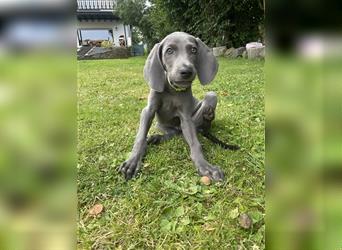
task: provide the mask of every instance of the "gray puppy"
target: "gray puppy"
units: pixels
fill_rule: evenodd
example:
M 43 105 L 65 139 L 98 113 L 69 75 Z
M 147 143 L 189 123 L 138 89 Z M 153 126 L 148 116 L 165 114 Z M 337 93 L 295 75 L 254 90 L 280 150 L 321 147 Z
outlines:
M 147 106 L 142 110 L 141 115 L 139 128 L 131 154 L 130 158 L 125 161 L 119 168 L 127 180 L 132 178 L 139 170 L 148 144 L 156 144 L 169 139 L 175 135 L 182 133 L 191 150 L 191 158 L 198 170 L 198 173 L 202 176 L 207 176 L 216 181 L 220 181 L 224 179 L 224 174 L 221 169 L 207 162 L 202 152 L 202 148 L 197 136 L 197 131 L 208 131 L 215 116 L 215 111 L 217 103 L 217 95 L 213 92 L 208 92 L 205 96 L 204 100 L 200 101 L 193 96 L 191 87 L 193 81 L 197 75 L 202 85 L 209 84 L 214 78 L 218 69 L 218 63 L 212 52 L 200 39 L 183 32 L 175 32 L 165 37 L 160 43 L 154 46 L 149 55 L 145 64 L 144 71 L 144 78 L 148 82 L 150 89 Z M 147 137 L 152 121 L 155 115 L 157 115 L 158 127 L 164 134 Z M 233 147 L 229 149 L 238 149 Z

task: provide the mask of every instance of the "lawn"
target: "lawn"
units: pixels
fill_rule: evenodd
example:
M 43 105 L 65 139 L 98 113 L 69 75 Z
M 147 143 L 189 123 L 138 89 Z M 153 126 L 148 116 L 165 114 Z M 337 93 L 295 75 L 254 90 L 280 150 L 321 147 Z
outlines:
M 147 102 L 148 86 L 144 81 L 142 73 L 145 57 L 136 57 L 131 59 L 78 61 L 78 249 L 253 249 L 264 249 L 265 182 L 264 169 L 264 63 L 260 61 L 252 61 L 244 59 L 231 60 L 219 58 L 219 71 L 213 83 L 203 88 L 196 79 L 193 89 L 194 95 L 202 99 L 206 91 L 217 91 L 218 99 L 216 118 L 211 132 L 224 141 L 240 145 L 241 151 L 227 151 L 199 136 L 205 155 L 210 162 L 221 167 L 225 171 L 226 179 L 224 183 L 207 186 L 201 185 L 199 176 L 190 158 L 188 146 L 181 137 L 176 137 L 160 145 L 149 147 L 141 173 L 131 181 L 125 182 L 116 169 L 129 155 L 139 123 L 140 112 Z M 243 213 L 248 213 L 253 220 L 253 226 L 247 230 L 239 226 L 239 216 Z M 95 204 L 101 204 L 105 207 L 102 213 L 94 217 L 89 214 L 89 209 Z M 154 123 L 150 133 L 157 133 Z

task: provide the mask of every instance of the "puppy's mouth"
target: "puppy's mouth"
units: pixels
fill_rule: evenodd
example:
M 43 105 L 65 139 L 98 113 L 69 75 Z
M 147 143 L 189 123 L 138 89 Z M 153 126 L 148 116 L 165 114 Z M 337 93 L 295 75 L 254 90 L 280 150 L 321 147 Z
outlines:
M 172 82 L 179 86 L 190 86 L 192 82 L 193 81 L 174 81 Z
M 184 91 L 188 89 L 191 85 L 192 82 L 190 81 L 172 81 L 167 77 L 169 85 L 175 90 L 178 91 Z

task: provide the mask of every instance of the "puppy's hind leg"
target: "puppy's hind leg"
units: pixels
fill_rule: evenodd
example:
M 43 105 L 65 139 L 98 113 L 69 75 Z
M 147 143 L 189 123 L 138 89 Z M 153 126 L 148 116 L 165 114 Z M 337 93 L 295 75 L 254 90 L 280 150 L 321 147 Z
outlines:
M 239 146 L 235 145 L 227 144 L 214 136 L 209 131 L 211 127 L 211 124 L 215 117 L 215 111 L 217 104 L 217 98 L 216 93 L 211 91 L 211 92 L 206 93 L 204 100 L 200 101 L 195 108 L 195 112 L 193 113 L 192 118 L 199 132 L 205 137 L 214 143 L 220 145 L 222 148 L 230 150 L 238 150 Z
M 215 92 L 209 91 L 211 92 L 207 92 L 203 100 L 199 102 L 196 106 L 192 115 L 192 119 L 196 127 L 204 130 L 207 131 L 210 129 L 212 121 L 214 120 L 215 116 L 215 112 L 217 104 L 217 96 Z

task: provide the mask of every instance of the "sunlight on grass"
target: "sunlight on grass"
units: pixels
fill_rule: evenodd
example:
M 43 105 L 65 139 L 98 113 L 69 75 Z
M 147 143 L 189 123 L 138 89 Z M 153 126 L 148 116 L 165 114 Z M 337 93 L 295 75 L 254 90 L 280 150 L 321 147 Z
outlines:
M 190 159 L 188 146 L 179 136 L 159 146 L 150 147 L 141 172 L 138 177 L 127 183 L 123 179 L 116 171 L 117 166 L 125 160 L 130 152 L 138 126 L 141 109 L 146 105 L 149 89 L 143 78 L 142 70 L 145 60 L 144 56 L 120 60 L 78 61 L 78 137 L 78 189 L 79 203 L 78 242 L 80 249 L 99 248 L 140 249 L 152 248 L 163 249 L 175 248 L 208 249 L 230 249 L 239 246 L 251 249 L 264 249 L 264 216 L 265 210 L 264 195 L 265 191 L 264 174 L 264 85 L 263 62 L 242 59 L 234 60 L 220 59 L 219 73 L 211 85 L 203 87 L 195 80 L 193 90 L 196 97 L 203 98 L 206 91 L 212 90 L 217 92 L 219 99 L 216 118 L 213 124 L 213 133 L 225 141 L 240 145 L 242 149 L 236 152 L 224 150 L 201 137 L 205 154 L 209 161 L 223 169 L 227 178 L 223 185 L 201 186 L 196 170 Z M 240 214 L 247 213 L 252 217 L 254 223 L 251 229 L 246 230 L 239 226 L 236 211 Z M 104 205 L 104 213 L 95 218 L 88 215 L 88 211 L 96 202 Z M 153 125 L 150 133 L 158 132 Z

